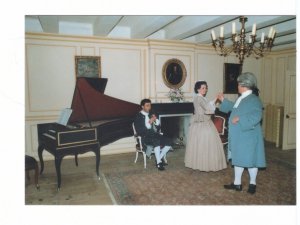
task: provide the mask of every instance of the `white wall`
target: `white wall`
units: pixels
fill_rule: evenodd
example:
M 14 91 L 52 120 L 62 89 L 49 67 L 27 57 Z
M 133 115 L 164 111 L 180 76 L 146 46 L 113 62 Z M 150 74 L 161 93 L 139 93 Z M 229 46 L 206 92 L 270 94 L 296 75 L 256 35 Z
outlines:
M 146 97 L 159 102 L 168 102 L 169 100 L 166 95 L 169 90 L 165 85 L 162 78 L 162 69 L 165 62 L 173 57 L 183 61 L 187 71 L 187 77 L 183 89 L 187 100 L 192 100 L 194 82 L 199 79 L 207 81 L 209 86 L 208 98 L 213 99 L 217 93 L 223 90 L 223 66 L 225 62 L 232 63 L 239 63 L 235 56 L 225 58 L 218 56 L 210 46 L 201 46 L 190 43 L 184 43 L 176 41 L 165 41 L 118 39 L 65 36 L 61 35 L 27 33 L 25 41 L 26 56 L 25 85 L 25 97 L 26 101 L 25 114 L 25 132 L 26 144 L 25 148 L 26 154 L 37 157 L 37 131 L 36 124 L 56 121 L 62 109 L 70 106 L 75 85 L 75 55 L 101 56 L 101 65 L 102 77 L 109 78 L 105 94 L 135 103 L 139 103 L 141 99 Z M 267 58 L 263 60 L 245 59 L 243 70 L 252 72 L 257 75 L 259 86 L 262 91 L 264 102 L 280 102 L 284 100 L 276 93 L 269 93 L 272 88 L 278 86 L 282 81 L 281 75 L 286 67 L 295 68 L 295 56 L 289 54 L 282 57 L 278 56 Z M 135 151 L 133 137 L 120 140 L 101 149 L 101 154 L 108 154 Z M 44 153 L 45 159 L 52 159 L 51 154 Z M 271 72 L 275 67 L 279 72 L 275 75 Z M 237 95 L 228 95 L 227 97 L 234 100 Z

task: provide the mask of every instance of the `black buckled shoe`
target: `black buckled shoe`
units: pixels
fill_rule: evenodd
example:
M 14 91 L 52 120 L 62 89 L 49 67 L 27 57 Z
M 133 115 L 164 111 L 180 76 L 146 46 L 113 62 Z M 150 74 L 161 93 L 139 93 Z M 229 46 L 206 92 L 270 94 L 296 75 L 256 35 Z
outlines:
M 167 166 L 169 164 L 166 162 L 165 161 L 163 158 L 161 159 L 162 163 L 163 166 Z
M 166 169 L 164 167 L 162 163 L 162 162 L 158 164 L 157 165 L 158 170 L 162 171 Z
M 252 184 L 249 184 L 249 186 L 247 192 L 251 194 L 254 194 L 256 191 L 256 185 Z
M 232 183 L 228 185 L 224 185 L 224 188 L 230 190 L 242 191 L 242 185 L 236 185 Z

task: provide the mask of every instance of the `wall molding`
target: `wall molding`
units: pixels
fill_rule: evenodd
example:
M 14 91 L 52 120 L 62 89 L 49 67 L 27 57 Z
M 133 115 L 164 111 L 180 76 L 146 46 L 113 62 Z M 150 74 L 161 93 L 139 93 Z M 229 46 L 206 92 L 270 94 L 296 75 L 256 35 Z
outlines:
M 279 50 L 275 51 L 277 50 L 271 52 L 266 56 L 265 57 L 281 55 L 286 54 L 296 54 L 296 50 L 294 47 L 293 49 Z
M 75 42 L 101 43 L 116 44 L 123 44 L 127 45 L 130 44 L 140 46 L 144 46 L 148 43 L 144 40 L 135 39 L 109 38 L 90 36 L 83 36 L 65 35 L 61 34 L 45 33 L 34 33 L 26 32 L 25 35 L 25 39 L 45 40 L 48 41 L 65 41 L 70 42 L 68 41 Z

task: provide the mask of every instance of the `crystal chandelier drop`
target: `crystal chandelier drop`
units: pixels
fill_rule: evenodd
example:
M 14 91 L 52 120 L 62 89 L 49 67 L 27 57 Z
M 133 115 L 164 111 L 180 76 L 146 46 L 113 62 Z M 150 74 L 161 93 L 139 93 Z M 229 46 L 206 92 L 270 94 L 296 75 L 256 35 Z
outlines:
M 212 44 L 218 54 L 225 57 L 229 55 L 230 53 L 234 52 L 239 59 L 240 64 L 243 64 L 244 58 L 253 55 L 257 59 L 263 57 L 265 54 L 270 52 L 273 45 L 274 40 L 276 32 L 273 27 L 270 28 L 268 36 L 266 38 L 264 32 L 262 32 L 260 43 L 256 46 L 257 41 L 256 38 L 256 24 L 253 23 L 252 32 L 249 36 L 248 43 L 246 37 L 245 24 L 247 21 L 247 17 L 241 16 L 239 22 L 243 25 L 239 34 L 236 33 L 236 25 L 234 21 L 232 24 L 232 37 L 231 35 L 232 45 L 230 46 L 225 46 L 224 35 L 224 28 L 222 25 L 220 28 L 220 37 L 217 39 L 214 30 L 211 31 Z

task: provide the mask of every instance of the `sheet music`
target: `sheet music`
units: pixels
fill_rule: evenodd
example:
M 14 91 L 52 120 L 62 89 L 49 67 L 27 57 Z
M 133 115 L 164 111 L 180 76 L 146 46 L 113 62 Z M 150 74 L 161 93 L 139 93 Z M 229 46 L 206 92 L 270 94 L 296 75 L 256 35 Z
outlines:
M 64 109 L 63 109 L 60 115 L 58 122 L 60 124 L 66 126 L 72 113 L 72 109 L 70 108 L 66 108 Z

